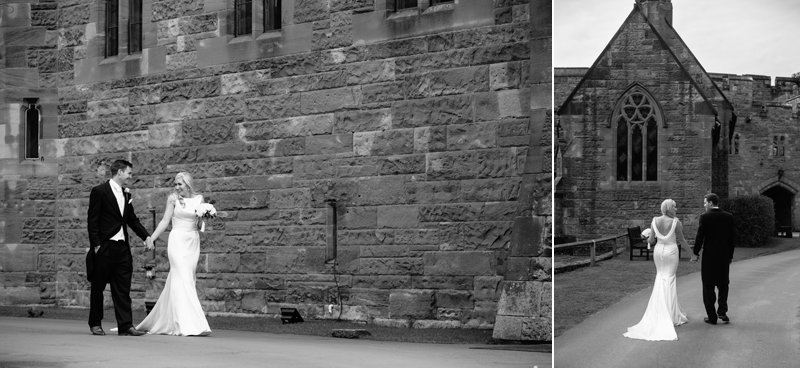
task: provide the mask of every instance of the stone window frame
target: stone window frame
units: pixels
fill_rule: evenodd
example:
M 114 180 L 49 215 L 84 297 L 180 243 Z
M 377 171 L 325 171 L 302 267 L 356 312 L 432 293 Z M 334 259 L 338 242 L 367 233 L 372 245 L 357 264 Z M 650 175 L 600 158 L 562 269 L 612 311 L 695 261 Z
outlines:
M 788 140 L 788 136 L 785 134 L 773 134 L 771 137 L 771 141 L 768 146 L 769 150 L 768 155 L 771 157 L 786 157 L 786 147 Z
M 287 5 L 293 6 L 293 3 L 282 0 L 246 0 L 250 5 L 249 11 L 250 25 L 250 33 L 237 34 L 237 18 L 236 5 L 239 0 L 228 0 L 228 4 L 229 14 L 227 18 L 228 23 L 226 35 L 232 36 L 228 43 L 234 43 L 265 39 L 282 38 L 286 23 L 285 19 L 287 12 Z M 268 23 L 265 18 L 268 13 L 267 9 L 270 1 L 275 1 L 275 2 L 281 13 L 279 17 L 279 27 L 272 29 L 267 29 Z
M 456 4 L 454 0 L 416 0 L 416 5 L 399 7 L 397 3 L 408 1 L 406 0 L 385 0 L 385 4 L 387 19 L 399 19 L 437 12 L 454 10 Z
M 154 38 L 155 33 L 148 37 L 147 30 L 154 26 L 152 17 L 144 16 L 152 12 L 152 5 L 153 1 L 145 0 L 138 0 L 141 5 L 141 21 L 140 25 L 141 31 L 139 42 L 141 49 L 134 52 L 129 52 L 130 40 L 130 31 L 131 15 L 130 6 L 133 0 L 97 0 L 96 25 L 97 37 L 103 37 L 98 50 L 88 54 L 92 57 L 96 56 L 101 58 L 98 64 L 109 64 L 129 61 L 130 60 L 142 60 L 144 49 L 152 48 L 156 41 Z M 115 2 L 118 6 L 117 11 L 117 28 L 118 32 L 117 39 L 116 54 L 109 56 L 107 52 L 107 45 L 108 35 L 104 33 L 108 19 L 108 15 L 106 9 L 106 5 L 111 1 Z M 120 43 L 119 39 L 124 39 L 128 41 Z
M 39 160 L 41 156 L 40 145 L 43 131 L 42 120 L 42 113 L 41 106 L 38 98 L 24 98 L 20 111 L 20 122 L 21 126 L 20 131 L 23 136 L 21 140 L 21 156 L 22 160 Z M 35 110 L 36 116 L 29 115 Z M 33 122 L 31 118 L 36 118 Z
M 612 115 L 611 124 L 613 140 L 613 177 L 615 181 L 620 182 L 635 183 L 658 182 L 661 176 L 659 161 L 659 129 L 666 126 L 663 110 L 656 99 L 642 84 L 635 83 L 625 90 L 615 104 Z M 641 149 L 639 160 L 641 164 L 640 178 L 634 177 L 634 147 L 632 143 L 635 139 L 634 132 L 636 128 L 640 129 Z M 620 151 L 622 143 L 621 136 L 624 132 L 625 137 L 625 156 L 621 157 Z M 640 109 L 647 108 L 646 116 L 642 116 Z M 620 163 L 624 158 L 625 166 L 623 173 Z M 633 113 L 621 113 L 627 109 L 634 109 Z M 635 96 L 643 98 L 637 102 Z M 624 131 L 621 125 L 624 121 Z

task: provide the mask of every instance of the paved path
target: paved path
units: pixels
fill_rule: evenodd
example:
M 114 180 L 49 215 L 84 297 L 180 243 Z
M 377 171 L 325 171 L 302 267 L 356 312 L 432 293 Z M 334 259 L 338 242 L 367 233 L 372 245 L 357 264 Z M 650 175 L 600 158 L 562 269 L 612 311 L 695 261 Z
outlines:
M 800 249 L 732 263 L 729 302 L 730 324 L 712 326 L 703 322 L 705 312 L 702 302 L 700 275 L 696 273 L 680 277 L 677 284 L 679 302 L 691 321 L 687 324 L 676 328 L 679 341 L 655 342 L 628 339 L 622 336 L 626 329 L 639 321 L 647 304 L 651 289 L 639 292 L 596 314 L 557 337 L 554 344 L 555 368 L 604 367 L 702 367 L 706 368 L 725 367 L 797 367 L 800 360 Z
M 122 337 L 114 335 L 91 336 L 84 321 L 0 317 L 0 368 L 29 367 L 129 367 L 146 368 L 169 367 L 287 367 L 291 368 L 336 367 L 377 367 L 381 368 L 408 367 L 491 367 L 540 368 L 551 367 L 551 354 L 521 351 L 477 349 L 464 345 L 399 343 L 364 340 L 351 340 L 319 337 L 222 330 L 215 330 L 212 337 L 182 337 L 162 336 Z

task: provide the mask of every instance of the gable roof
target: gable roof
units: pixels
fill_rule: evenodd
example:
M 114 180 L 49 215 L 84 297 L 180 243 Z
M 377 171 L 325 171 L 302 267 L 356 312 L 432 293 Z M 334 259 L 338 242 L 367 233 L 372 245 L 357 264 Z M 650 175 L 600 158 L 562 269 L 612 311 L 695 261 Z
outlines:
M 704 68 L 672 26 L 665 21 L 660 22 L 663 27 L 656 27 L 650 19 L 646 16 L 637 1 L 626 19 L 588 70 L 566 98 L 557 109 L 556 113 L 560 115 L 565 112 L 565 107 L 574 97 L 583 86 L 585 82 L 597 67 L 604 55 L 608 53 L 611 47 L 620 36 L 628 23 L 633 21 L 634 16 L 641 15 L 654 33 L 697 91 L 710 107 L 714 114 L 718 115 L 714 101 L 719 101 L 724 108 L 732 111 L 733 107 L 719 87 L 714 83 L 709 74 Z

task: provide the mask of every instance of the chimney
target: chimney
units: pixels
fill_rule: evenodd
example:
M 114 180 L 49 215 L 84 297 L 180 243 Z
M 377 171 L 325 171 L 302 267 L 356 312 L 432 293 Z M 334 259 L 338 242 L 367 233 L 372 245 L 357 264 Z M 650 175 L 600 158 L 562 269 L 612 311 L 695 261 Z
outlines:
M 671 0 L 637 0 L 637 3 L 641 8 L 644 13 L 655 25 L 660 25 L 663 21 L 672 26 L 672 20 L 673 10 Z

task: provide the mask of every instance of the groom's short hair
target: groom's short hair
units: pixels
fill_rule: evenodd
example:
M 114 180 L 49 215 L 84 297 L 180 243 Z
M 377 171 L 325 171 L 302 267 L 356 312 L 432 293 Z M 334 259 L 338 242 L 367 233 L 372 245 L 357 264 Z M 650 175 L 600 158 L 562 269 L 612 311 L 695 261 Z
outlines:
M 718 205 L 719 203 L 719 196 L 714 193 L 710 193 L 708 194 L 707 194 L 703 197 L 707 200 L 706 201 L 714 205 Z
M 116 175 L 120 170 L 124 170 L 128 167 L 132 167 L 133 165 L 129 161 L 123 160 L 117 160 L 112 163 L 112 164 L 110 168 L 112 177 Z

